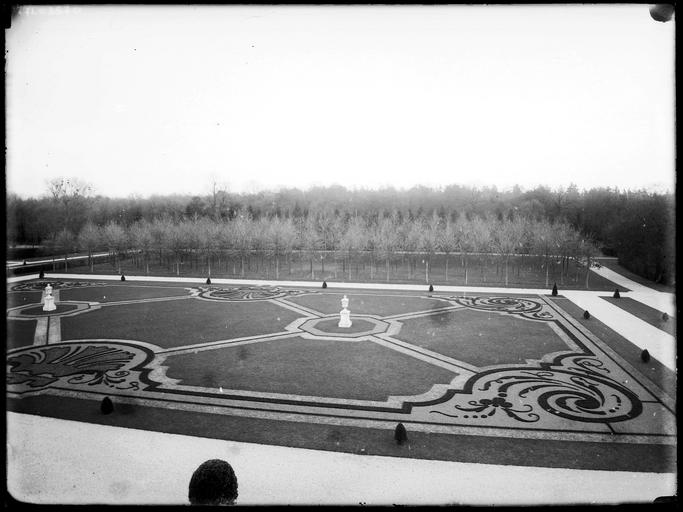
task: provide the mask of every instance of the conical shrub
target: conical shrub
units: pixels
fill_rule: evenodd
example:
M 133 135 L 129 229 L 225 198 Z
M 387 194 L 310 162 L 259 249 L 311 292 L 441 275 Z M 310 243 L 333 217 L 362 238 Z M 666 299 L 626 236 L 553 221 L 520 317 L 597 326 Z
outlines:
M 102 401 L 100 407 L 102 414 L 107 415 L 113 412 L 114 407 L 112 402 L 110 398 L 109 397 L 105 397 Z
M 662 319 L 663 321 L 667 321 L 669 320 L 669 316 L 665 311 L 662 315 Z
M 590 314 L 587 310 L 585 311 L 584 311 L 583 315 L 584 319 L 588 319 L 590 318 Z
M 122 274 L 121 277 L 122 278 L 119 280 L 124 281 L 126 280 L 125 275 Z
M 553 296 L 557 296 L 558 294 L 558 292 L 556 283 L 554 283 L 551 294 Z
M 403 444 L 407 439 L 407 432 L 405 427 L 402 423 L 398 423 L 395 429 L 394 438 L 399 445 Z
M 323 281 L 322 286 L 322 288 L 327 288 L 327 284 L 326 281 Z
M 433 285 L 430 284 L 429 288 L 429 292 L 433 292 L 434 290 Z
M 614 298 L 620 298 L 620 293 L 618 289 L 615 289 L 615 291 L 613 297 Z
M 211 284 L 211 280 L 210 277 L 207 277 L 206 282 L 206 284 Z
M 42 269 L 39 274 L 39 279 L 44 279 L 45 275 L 44 276 L 44 272 Z
M 643 362 L 649 362 L 650 360 L 650 355 L 647 349 L 644 349 L 641 353 L 641 358 Z

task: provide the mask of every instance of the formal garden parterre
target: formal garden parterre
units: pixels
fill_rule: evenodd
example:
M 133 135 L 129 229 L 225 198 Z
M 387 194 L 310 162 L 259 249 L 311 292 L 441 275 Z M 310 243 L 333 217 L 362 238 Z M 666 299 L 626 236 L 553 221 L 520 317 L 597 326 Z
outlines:
M 675 459 L 675 391 L 642 367 L 619 346 L 601 340 L 612 334 L 590 332 L 591 325 L 566 311 L 561 300 L 543 295 L 458 294 L 274 287 L 52 280 L 59 309 L 49 314 L 40 310 L 40 294 L 46 279 L 8 285 L 7 390 L 10 410 L 133 427 L 230 439 L 333 450 L 381 453 L 402 456 L 560 467 L 669 471 Z M 410 453 L 378 440 L 381 432 L 390 433 L 398 422 L 405 424 L 411 440 Z M 351 300 L 353 328 L 339 329 L 339 301 L 345 293 Z M 106 417 L 94 414 L 104 396 L 112 398 L 118 413 Z

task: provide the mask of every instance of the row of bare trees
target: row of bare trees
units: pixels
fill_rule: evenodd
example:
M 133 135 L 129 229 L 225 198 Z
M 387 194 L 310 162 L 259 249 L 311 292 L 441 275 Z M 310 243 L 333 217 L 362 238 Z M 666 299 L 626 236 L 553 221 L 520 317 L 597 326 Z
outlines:
M 357 276 L 359 261 L 369 261 L 370 279 L 391 278 L 391 261 L 407 261 L 410 280 L 418 271 L 418 264 L 423 264 L 425 282 L 429 283 L 432 263 L 436 254 L 445 255 L 445 278 L 448 282 L 450 258 L 457 256 L 464 270 L 464 283 L 468 284 L 472 262 L 479 265 L 483 274 L 483 260 L 494 258 L 504 274 L 504 283 L 508 286 L 511 258 L 523 255 L 533 258 L 538 270 L 545 273 L 546 286 L 549 286 L 549 268 L 559 262 L 562 283 L 569 270 L 570 262 L 585 262 L 587 287 L 590 261 L 598 253 L 594 242 L 581 235 L 567 223 L 532 220 L 519 217 L 509 220 L 458 217 L 454 222 L 437 216 L 409 220 L 395 216 L 387 216 L 371 221 L 358 217 L 343 217 L 324 213 L 299 219 L 272 217 L 251 218 L 245 210 L 230 221 L 216 221 L 206 218 L 175 221 L 169 219 L 141 220 L 126 228 L 113 220 L 100 227 L 88 221 L 76 236 L 66 229 L 56 234 L 52 243 L 65 255 L 79 251 L 87 252 L 92 272 L 95 252 L 106 250 L 117 269 L 121 271 L 121 259 L 131 256 L 138 267 L 149 273 L 151 264 L 162 265 L 169 262 L 178 276 L 181 272 L 181 264 L 188 259 L 199 261 L 210 277 L 215 266 L 224 267 L 229 259 L 233 262 L 233 274 L 244 276 L 252 258 L 268 258 L 274 265 L 275 278 L 279 280 L 283 262 L 291 265 L 293 254 L 307 260 L 310 277 L 325 276 L 325 263 L 331 259 L 336 263 L 334 271 L 351 280 L 354 262 Z

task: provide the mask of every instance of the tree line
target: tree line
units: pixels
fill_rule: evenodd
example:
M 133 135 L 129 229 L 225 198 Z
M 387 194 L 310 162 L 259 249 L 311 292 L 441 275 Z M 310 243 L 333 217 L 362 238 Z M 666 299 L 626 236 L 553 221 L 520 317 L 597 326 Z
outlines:
M 270 258 L 274 264 L 274 277 L 279 280 L 286 266 L 291 270 L 292 257 L 308 261 L 310 279 L 325 275 L 325 263 L 333 261 L 339 278 L 351 280 L 359 274 L 358 265 L 369 263 L 370 279 L 392 279 L 392 264 L 398 261 L 407 262 L 411 280 L 419 272 L 423 272 L 425 282 L 429 284 L 432 262 L 436 254 L 445 255 L 445 278 L 448 282 L 450 257 L 457 257 L 464 269 L 464 283 L 468 284 L 472 272 L 484 272 L 484 261 L 495 260 L 500 267 L 504 282 L 508 285 L 512 261 L 521 256 L 531 257 L 544 276 L 548 287 L 551 266 L 557 266 L 562 282 L 568 274 L 571 263 L 583 262 L 587 287 L 591 259 L 598 254 L 594 241 L 585 237 L 564 221 L 533 220 L 519 216 L 512 219 L 491 219 L 459 217 L 455 220 L 443 219 L 437 215 L 410 220 L 393 213 L 370 221 L 357 216 L 320 213 L 299 218 L 272 216 L 255 219 L 244 209 L 231 220 L 215 220 L 205 217 L 175 220 L 167 218 L 137 221 L 128 227 L 112 220 L 100 227 L 88 220 L 76 235 L 66 229 L 59 231 L 51 242 L 56 250 L 64 254 L 64 264 L 68 254 L 78 251 L 87 252 L 92 272 L 97 251 L 105 249 L 119 272 L 123 258 L 132 258 L 136 266 L 148 274 L 151 265 L 171 265 L 177 275 L 181 274 L 181 265 L 188 260 L 201 261 L 199 267 L 210 277 L 215 270 L 223 271 L 229 260 L 233 261 L 232 274 L 243 276 L 252 258 Z
M 465 225 L 474 230 L 477 223 L 485 224 L 490 240 L 501 240 L 502 227 L 524 222 L 530 225 L 566 225 L 573 234 L 568 239 L 593 240 L 604 254 L 619 257 L 620 263 L 640 275 L 658 282 L 674 283 L 674 201 L 672 195 L 603 188 L 580 191 L 574 186 L 552 190 L 543 186 L 524 192 L 518 187 L 500 192 L 494 187 L 477 188 L 454 185 L 437 189 L 417 186 L 410 189 L 350 190 L 340 186 L 316 187 L 308 190 L 290 189 L 242 194 L 231 193 L 215 184 L 210 193 L 203 196 L 159 196 L 119 199 L 93 195 L 86 185 L 76 180 L 53 180 L 44 197 L 24 199 L 9 194 L 7 205 L 7 236 L 9 244 L 39 244 L 57 247 L 57 238 L 79 240 L 83 227 L 103 229 L 113 223 L 129 234 L 143 226 L 164 224 L 179 226 L 205 219 L 217 226 L 238 226 L 242 222 L 254 223 L 250 229 L 267 231 L 266 224 L 291 232 L 294 225 L 297 234 L 296 250 L 305 250 L 301 225 L 316 224 L 323 246 L 340 241 L 329 238 L 319 219 L 332 219 L 338 239 L 351 227 L 351 234 L 364 232 L 366 250 L 375 251 L 371 247 L 392 245 L 396 248 L 411 246 L 406 241 L 413 226 L 427 226 L 437 223 L 442 231 Z M 403 242 L 383 241 L 381 227 L 389 217 Z M 253 239 L 251 251 L 266 246 L 266 241 Z M 492 245 L 477 252 L 493 252 Z

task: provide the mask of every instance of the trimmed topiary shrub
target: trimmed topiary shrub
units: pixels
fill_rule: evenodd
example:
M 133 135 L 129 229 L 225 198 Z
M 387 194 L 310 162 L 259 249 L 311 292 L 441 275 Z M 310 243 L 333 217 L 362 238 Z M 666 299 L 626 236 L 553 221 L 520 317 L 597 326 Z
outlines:
M 429 292 L 433 292 L 434 290 L 433 285 L 430 284 L 429 288 Z
M 206 284 L 211 284 L 211 280 L 210 277 L 207 277 L 206 282 Z
M 641 353 L 641 358 L 643 362 L 649 362 L 650 360 L 650 355 L 647 349 L 644 349 Z
M 44 279 L 45 275 L 44 276 L 44 272 L 42 269 L 39 274 L 39 279 Z
M 590 314 L 587 310 L 585 311 L 584 311 L 583 315 L 584 319 L 588 319 L 590 318 Z
M 557 296 L 558 294 L 558 292 L 556 283 L 554 283 L 551 294 L 553 296 Z
M 191 478 L 189 485 L 188 499 L 192 505 L 230 505 L 234 503 L 238 496 L 238 483 L 234 470 L 228 462 L 218 459 L 211 459 L 203 463 L 196 469 Z
M 122 278 L 119 280 L 124 281 L 127 279 L 125 279 L 125 275 L 122 274 L 121 277 Z
M 322 286 L 322 288 L 327 288 L 327 284 L 326 281 L 323 281 Z
M 109 397 L 105 397 L 102 401 L 100 407 L 101 413 L 105 415 L 112 413 L 114 408 L 111 400 Z
M 398 423 L 395 429 L 394 438 L 399 445 L 403 444 L 407 439 L 407 432 L 405 427 L 402 423 Z
M 615 291 L 613 297 L 614 298 L 620 298 L 620 293 L 618 289 L 615 289 Z
M 662 319 L 663 321 L 667 321 L 669 320 L 669 316 L 665 311 L 662 315 Z

